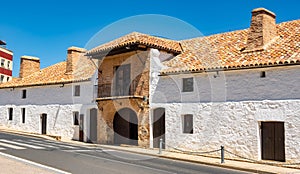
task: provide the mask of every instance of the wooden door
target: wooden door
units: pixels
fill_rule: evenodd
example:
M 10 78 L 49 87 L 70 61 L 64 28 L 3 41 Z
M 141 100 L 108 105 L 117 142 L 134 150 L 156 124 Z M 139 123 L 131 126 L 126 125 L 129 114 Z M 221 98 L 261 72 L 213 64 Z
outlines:
M 160 139 L 162 138 L 164 143 L 165 141 L 165 109 L 163 108 L 157 108 L 159 109 L 155 109 L 153 113 L 153 147 L 155 148 L 159 148 Z M 165 144 L 163 144 L 163 148 L 165 148 Z
M 122 96 L 129 95 L 130 89 L 130 81 L 131 83 L 130 76 L 130 64 L 125 64 L 127 65 L 116 66 L 114 72 L 115 73 L 114 78 L 115 78 L 114 83 L 115 81 L 114 88 L 114 95 L 118 96 Z
M 284 127 L 284 123 L 282 122 L 262 122 L 261 126 L 262 134 L 262 159 L 266 160 L 285 161 L 285 146 Z
M 79 141 L 83 142 L 84 140 L 84 115 L 82 114 L 80 114 L 80 118 L 79 129 Z
M 42 134 L 46 134 L 47 132 L 47 114 L 42 114 L 41 117 L 41 132 Z
M 91 109 L 90 112 L 90 138 L 89 138 L 90 140 L 88 141 L 95 143 L 97 142 L 97 109 Z

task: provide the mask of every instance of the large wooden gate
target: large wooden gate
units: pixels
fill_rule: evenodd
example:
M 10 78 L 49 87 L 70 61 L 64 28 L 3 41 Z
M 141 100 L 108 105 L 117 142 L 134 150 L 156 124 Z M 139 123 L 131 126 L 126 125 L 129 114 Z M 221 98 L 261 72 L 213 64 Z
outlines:
M 119 110 L 116 114 L 115 114 L 113 122 L 114 136 L 114 144 L 118 144 L 117 145 L 121 144 L 138 145 L 138 120 L 136 115 L 135 112 L 130 109 L 127 108 Z

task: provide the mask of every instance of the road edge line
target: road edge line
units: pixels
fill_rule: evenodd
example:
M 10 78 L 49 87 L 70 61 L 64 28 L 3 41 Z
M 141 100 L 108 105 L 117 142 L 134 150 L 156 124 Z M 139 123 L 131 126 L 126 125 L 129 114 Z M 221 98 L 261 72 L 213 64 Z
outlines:
M 0 151 L 0 155 L 5 157 L 9 158 L 22 162 L 35 166 L 40 168 L 49 170 L 50 171 L 57 172 L 63 174 L 71 174 L 71 173 L 58 169 L 48 166 L 38 163 L 25 159 L 21 158 L 8 154 L 1 152 Z

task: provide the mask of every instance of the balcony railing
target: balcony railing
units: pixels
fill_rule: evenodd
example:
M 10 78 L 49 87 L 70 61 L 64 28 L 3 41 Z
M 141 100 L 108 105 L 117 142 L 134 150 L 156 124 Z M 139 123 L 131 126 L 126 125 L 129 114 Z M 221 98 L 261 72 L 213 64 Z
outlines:
M 111 83 L 107 84 L 101 84 L 97 87 L 99 87 L 98 93 L 98 97 L 101 98 L 117 96 L 130 96 L 135 94 L 138 82 L 133 80 L 129 87 L 129 90 L 128 87 L 115 86 L 115 88 Z

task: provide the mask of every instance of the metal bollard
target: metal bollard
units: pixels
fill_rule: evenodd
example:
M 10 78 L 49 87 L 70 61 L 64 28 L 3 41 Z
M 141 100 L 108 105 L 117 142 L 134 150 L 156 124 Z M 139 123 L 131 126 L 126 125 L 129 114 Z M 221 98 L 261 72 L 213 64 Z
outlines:
M 225 163 L 224 158 L 224 146 L 221 146 L 221 163 Z
M 159 154 L 162 154 L 163 140 L 161 137 L 159 144 Z

